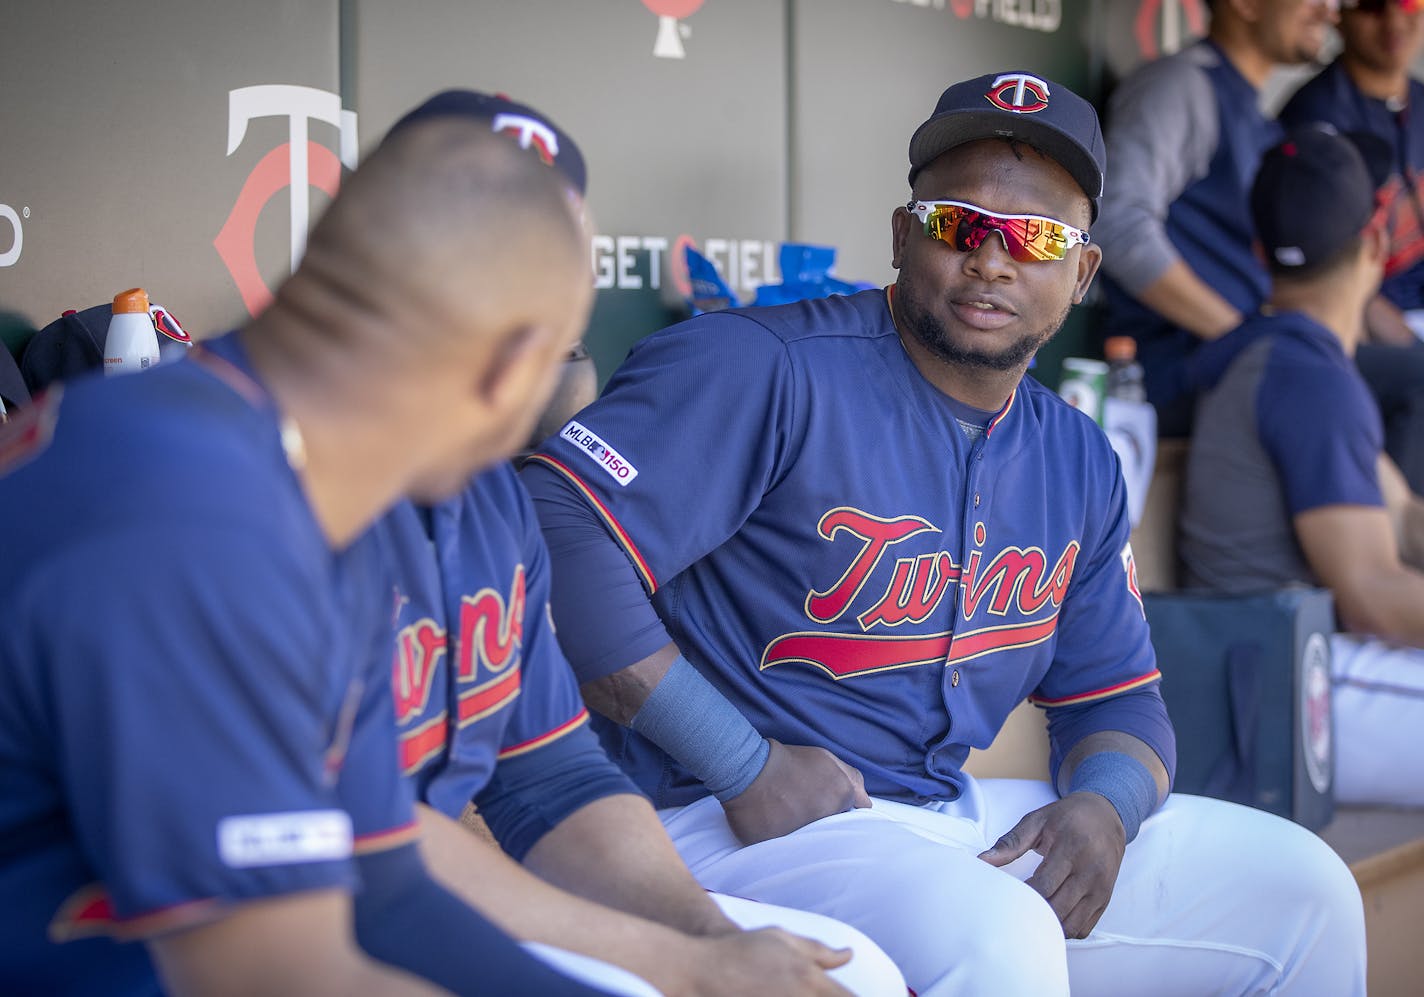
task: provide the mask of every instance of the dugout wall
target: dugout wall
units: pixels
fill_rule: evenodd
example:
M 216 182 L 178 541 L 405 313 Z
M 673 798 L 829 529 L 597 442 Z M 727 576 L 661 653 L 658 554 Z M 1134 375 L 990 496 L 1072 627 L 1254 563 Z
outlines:
M 598 227 L 589 255 L 599 291 L 588 342 L 605 377 L 636 339 L 678 317 L 681 245 L 690 242 L 715 261 L 739 295 L 777 278 L 776 247 L 786 238 L 830 244 L 839 250 L 838 276 L 889 282 L 889 214 L 907 194 L 905 146 L 946 83 L 999 68 L 1029 68 L 1099 98 L 1108 82 L 1138 60 L 1181 46 L 1204 23 L 1203 0 L 247 0 L 237 5 L 209 0 L 6 0 L 0 13 L 0 311 L 18 312 L 36 327 L 134 285 L 145 286 L 199 337 L 239 324 L 267 300 L 341 176 L 404 110 L 437 89 L 455 85 L 503 91 L 541 108 L 577 138 L 590 164 L 590 202 Z

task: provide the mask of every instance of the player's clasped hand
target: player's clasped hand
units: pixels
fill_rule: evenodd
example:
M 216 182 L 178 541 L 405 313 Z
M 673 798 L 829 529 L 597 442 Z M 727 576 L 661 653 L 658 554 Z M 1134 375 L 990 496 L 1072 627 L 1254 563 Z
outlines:
M 699 997 L 742 997 L 748 993 L 768 996 L 824 995 L 828 997 L 849 997 L 849 993 L 827 975 L 825 971 L 846 964 L 852 957 L 851 949 L 833 949 L 816 941 L 776 928 L 767 928 L 753 931 L 735 932 L 707 939 L 692 982 L 691 993 Z
M 1049 901 L 1068 938 L 1086 938 L 1093 929 L 1109 902 L 1126 847 L 1124 827 L 1111 803 L 1096 793 L 1076 792 L 1026 815 L 979 857 L 995 867 L 1003 867 L 1031 850 L 1043 856 L 1040 866 L 1025 882 Z
M 825 816 L 871 806 L 861 773 L 820 747 L 785 745 L 773 739 L 767 739 L 771 749 L 763 770 L 744 792 L 723 804 L 728 823 L 739 840 L 748 845 L 787 834 Z

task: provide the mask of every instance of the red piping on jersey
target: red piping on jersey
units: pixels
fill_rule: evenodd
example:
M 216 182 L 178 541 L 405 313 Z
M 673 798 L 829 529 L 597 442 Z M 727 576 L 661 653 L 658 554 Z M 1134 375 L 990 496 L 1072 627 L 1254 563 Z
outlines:
M 1160 678 L 1160 671 L 1154 668 L 1150 673 L 1100 690 L 1057 698 L 1048 698 L 1036 696 L 1029 697 L 1029 701 L 1036 705 L 1048 707 L 1053 707 L 1079 704 L 1105 698 L 1143 686 Z
M 356 836 L 353 842 L 353 854 L 358 856 L 371 854 L 400 847 L 417 840 L 419 836 L 419 826 L 417 821 L 413 820 L 396 827 Z
M 582 707 L 575 716 L 545 734 L 505 748 L 498 752 L 497 759 L 501 760 L 528 753 L 555 741 L 584 724 L 590 718 L 587 709 Z
M 261 385 L 226 358 L 217 355 L 197 344 L 190 350 L 190 358 L 202 366 L 211 374 L 230 388 L 254 407 L 261 408 L 271 403 L 269 396 Z
M 448 735 L 448 726 L 447 713 L 442 713 L 415 730 L 407 732 L 401 735 L 399 747 L 400 761 L 403 774 L 410 775 L 429 759 L 444 749 Z
M 656 593 L 657 583 L 647 563 L 629 536 L 617 520 L 579 476 L 555 458 L 542 454 L 535 454 L 528 459 L 544 463 L 561 473 L 570 480 L 596 509 L 632 561 L 642 578 L 649 595 Z
M 1003 408 L 999 412 L 987 425 L 985 431 L 985 437 L 987 438 L 992 435 L 997 426 L 1004 420 L 1013 406 L 1016 398 L 1017 390 L 1017 386 L 1015 386 Z
M 63 384 L 55 383 L 35 395 L 28 406 L 20 407 L 0 429 L 0 469 L 7 473 L 37 455 L 48 446 L 58 420 L 59 405 L 63 392 Z
M 508 674 L 461 693 L 459 699 L 458 726 L 462 728 L 499 710 L 519 695 L 521 688 L 521 670 L 516 667 Z
M 114 913 L 109 895 L 101 883 L 92 883 L 78 889 L 61 904 L 49 926 L 48 935 L 51 941 L 58 943 L 93 936 L 108 936 L 123 940 L 137 939 L 163 931 L 209 919 L 222 906 L 217 899 L 207 898 L 183 902 L 128 917 L 119 917 Z
M 1043 620 L 985 628 L 956 635 L 951 645 L 949 656 L 950 663 L 955 664 L 995 652 L 1029 647 L 1047 640 L 1056 630 L 1058 612 Z

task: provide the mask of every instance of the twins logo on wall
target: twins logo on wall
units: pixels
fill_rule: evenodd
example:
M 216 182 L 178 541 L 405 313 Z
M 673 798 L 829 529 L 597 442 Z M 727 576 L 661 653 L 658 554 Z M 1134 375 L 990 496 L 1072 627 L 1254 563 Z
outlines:
M 290 191 L 289 236 L 289 267 L 294 270 L 304 250 L 310 219 L 310 187 L 315 187 L 330 197 L 335 195 L 340 183 L 342 166 L 354 170 L 357 162 L 357 113 L 341 108 L 339 95 L 320 89 L 295 85 L 274 84 L 240 88 L 229 92 L 227 156 L 231 156 L 243 143 L 250 121 L 271 116 L 288 120 L 288 141 L 267 152 L 249 173 L 224 224 L 213 241 L 250 315 L 255 316 L 272 301 L 272 292 L 260 274 L 255 243 L 258 220 L 266 205 L 284 188 Z M 309 125 L 313 120 L 335 127 L 339 135 L 339 154 L 309 138 Z
M 21 213 L 27 219 L 31 212 L 27 205 L 18 212 L 8 204 L 0 203 L 0 219 L 8 223 L 13 232 L 13 241 L 8 248 L 0 252 L 0 268 L 13 266 L 19 261 L 23 247 L 23 227 L 21 219 Z
M 691 35 L 691 27 L 682 23 L 682 19 L 689 17 L 702 7 L 704 0 L 643 0 L 644 6 L 660 20 L 653 49 L 654 57 L 681 59 L 687 56 L 682 42 Z
M 1134 36 L 1143 59 L 1152 59 L 1179 51 L 1190 38 L 1206 35 L 1207 25 L 1203 0 L 1141 0 L 1133 25 Z

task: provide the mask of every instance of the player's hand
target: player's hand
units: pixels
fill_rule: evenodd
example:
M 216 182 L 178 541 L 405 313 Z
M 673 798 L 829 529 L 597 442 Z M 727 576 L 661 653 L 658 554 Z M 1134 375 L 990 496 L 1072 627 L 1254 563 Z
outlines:
M 700 951 L 689 992 L 700 997 L 743 997 L 747 994 L 774 995 L 819 995 L 847 997 L 848 993 L 826 974 L 827 970 L 843 965 L 852 957 L 851 949 L 832 949 L 816 941 L 774 927 L 752 931 L 742 931 L 705 940 Z
M 723 805 L 729 826 L 740 841 L 750 844 L 787 834 L 820 818 L 852 809 L 872 806 L 861 773 L 820 747 L 786 745 L 769 738 L 770 752 L 763 770 L 745 791 Z
M 1115 809 L 1103 796 L 1089 792 L 1076 792 L 1028 814 L 979 857 L 995 867 L 1003 867 L 1033 849 L 1044 857 L 1036 872 L 1025 882 L 1049 901 L 1068 938 L 1087 938 L 1109 902 L 1125 851 L 1125 829 Z

